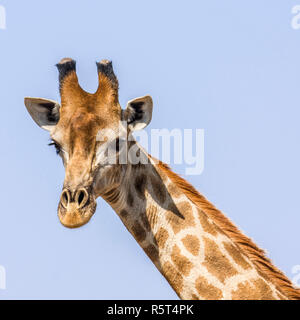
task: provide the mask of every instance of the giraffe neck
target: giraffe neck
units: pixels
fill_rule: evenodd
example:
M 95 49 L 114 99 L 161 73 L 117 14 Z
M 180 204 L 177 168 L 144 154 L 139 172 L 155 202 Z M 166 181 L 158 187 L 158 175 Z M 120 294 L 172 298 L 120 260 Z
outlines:
M 285 298 L 268 279 L 261 274 L 250 260 L 222 230 L 174 184 L 164 172 L 155 163 L 143 165 L 128 166 L 120 176 L 121 182 L 118 186 L 106 191 L 102 196 L 112 207 L 120 217 L 126 227 L 181 299 L 281 299 Z

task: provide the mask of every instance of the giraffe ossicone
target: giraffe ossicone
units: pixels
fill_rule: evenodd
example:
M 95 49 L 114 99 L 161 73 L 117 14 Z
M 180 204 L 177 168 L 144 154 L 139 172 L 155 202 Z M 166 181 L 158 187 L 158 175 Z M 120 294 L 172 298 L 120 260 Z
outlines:
M 153 103 L 152 98 L 148 95 L 129 101 L 125 110 L 121 108 L 118 98 L 118 81 L 110 61 L 103 60 L 97 64 L 99 85 L 97 91 L 93 94 L 86 92 L 80 87 L 76 73 L 76 62 L 68 57 L 58 63 L 61 103 L 52 100 L 39 98 L 25 98 L 25 104 L 30 115 L 38 125 L 49 132 L 57 152 L 62 159 L 65 169 L 65 177 L 58 209 L 59 220 L 65 226 L 71 228 L 79 227 L 87 223 L 96 211 L 96 197 L 101 197 L 111 205 L 126 227 L 176 292 L 181 299 L 300 299 L 300 293 L 283 273 L 277 269 L 258 247 L 235 227 L 228 219 L 189 184 L 170 170 L 166 165 L 152 157 L 133 139 L 132 132 L 146 127 L 151 122 Z

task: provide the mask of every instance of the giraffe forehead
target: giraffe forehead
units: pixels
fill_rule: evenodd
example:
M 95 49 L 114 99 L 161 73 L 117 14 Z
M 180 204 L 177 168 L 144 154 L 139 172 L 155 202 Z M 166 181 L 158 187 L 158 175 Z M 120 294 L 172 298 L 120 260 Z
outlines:
M 64 123 L 64 126 L 71 125 L 81 127 L 91 125 L 103 127 L 115 122 L 119 120 L 121 116 L 121 108 L 119 104 L 110 100 L 104 99 L 100 96 L 96 96 L 92 94 L 86 94 L 76 99 L 69 100 L 67 99 L 62 99 L 62 106 L 60 112 L 60 122 Z
M 86 132 L 92 132 L 98 128 L 102 128 L 108 125 L 108 121 L 107 121 L 106 117 L 102 117 L 99 115 L 87 112 L 82 112 L 78 111 L 73 114 L 69 119 L 67 119 L 70 128 L 75 134 L 77 130 L 79 133 Z
M 96 114 L 91 112 L 82 112 L 82 110 L 78 110 L 72 113 L 70 112 L 62 112 L 61 115 L 60 120 L 55 131 L 54 138 L 55 136 L 60 137 L 61 142 L 65 142 L 66 143 L 70 140 L 76 140 L 81 139 L 89 141 L 92 139 L 96 138 L 98 132 L 107 129 L 112 128 L 118 125 L 119 119 L 115 116 L 108 117 L 106 113 L 101 114 L 101 113 Z

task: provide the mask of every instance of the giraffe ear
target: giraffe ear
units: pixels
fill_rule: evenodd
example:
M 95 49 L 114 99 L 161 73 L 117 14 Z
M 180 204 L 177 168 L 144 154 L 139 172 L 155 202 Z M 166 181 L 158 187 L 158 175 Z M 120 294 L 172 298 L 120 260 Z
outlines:
M 151 96 L 147 95 L 147 96 L 137 98 L 129 101 L 127 104 L 126 110 L 123 113 L 123 120 L 127 122 L 129 129 L 132 131 L 140 130 L 146 127 L 150 122 L 152 118 L 153 102 Z
M 57 102 L 52 100 L 40 98 L 35 98 L 25 97 L 24 102 L 26 107 L 33 120 L 42 128 L 50 132 L 58 122 L 60 117 L 60 104 Z

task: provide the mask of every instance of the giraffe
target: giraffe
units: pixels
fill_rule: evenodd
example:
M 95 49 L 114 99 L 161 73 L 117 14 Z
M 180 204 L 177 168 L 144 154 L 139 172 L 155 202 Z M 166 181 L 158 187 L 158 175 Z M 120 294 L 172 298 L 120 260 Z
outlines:
M 99 86 L 94 94 L 88 93 L 80 87 L 76 72 L 76 62 L 70 58 L 64 58 L 57 65 L 59 73 L 59 87 L 62 103 L 47 99 L 25 97 L 25 105 L 33 120 L 42 128 L 49 131 L 52 142 L 65 167 L 65 177 L 58 208 L 58 217 L 63 226 L 70 228 L 77 228 L 87 223 L 96 211 L 96 198 L 102 197 L 118 215 L 125 226 L 181 299 L 227 300 L 232 299 L 285 300 L 300 299 L 300 290 L 294 287 L 288 278 L 272 264 L 261 249 L 246 236 L 220 211 L 213 206 L 210 202 L 185 180 L 176 174 L 165 164 L 151 156 L 133 139 L 132 132 L 146 128 L 152 118 L 153 101 L 149 95 L 130 100 L 124 110 L 120 106 L 118 98 L 118 82 L 110 61 L 103 60 L 97 64 Z M 117 162 L 109 161 L 110 149 L 116 150 Z M 123 156 L 129 161 L 120 161 Z

